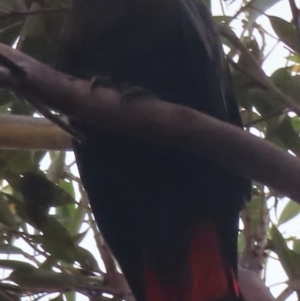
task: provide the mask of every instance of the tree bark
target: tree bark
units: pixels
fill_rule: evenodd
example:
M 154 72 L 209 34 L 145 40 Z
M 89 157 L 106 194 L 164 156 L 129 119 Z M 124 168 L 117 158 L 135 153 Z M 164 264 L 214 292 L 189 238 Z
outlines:
M 29 102 L 40 102 L 52 109 L 95 126 L 104 131 L 115 131 L 125 135 L 137 137 L 182 148 L 200 155 L 210 157 L 226 168 L 239 175 L 253 179 L 274 188 L 287 196 L 300 203 L 300 160 L 275 146 L 227 123 L 222 122 L 197 111 L 150 97 L 141 97 L 129 100 L 123 99 L 120 91 L 106 88 L 91 89 L 91 84 L 87 81 L 80 80 L 56 71 L 15 50 L 0 44 L 0 85 L 13 90 L 25 96 Z

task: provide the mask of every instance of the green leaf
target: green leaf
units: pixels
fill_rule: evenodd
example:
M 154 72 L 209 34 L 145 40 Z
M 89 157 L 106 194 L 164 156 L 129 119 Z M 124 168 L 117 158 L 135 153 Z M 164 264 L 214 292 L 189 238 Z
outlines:
M 28 151 L 16 151 L 10 150 L 12 151 L 0 151 L 0 162 L 4 164 L 3 165 L 1 171 L 1 176 L 5 178 L 6 172 L 17 175 L 21 172 L 23 172 L 28 171 L 33 172 L 37 171 L 38 166 L 37 161 L 33 160 L 33 156 L 34 152 Z
M 0 106 L 2 106 L 7 104 L 13 102 L 16 98 L 15 94 L 8 90 L 4 89 L 0 89 Z
M 15 213 L 17 214 L 19 218 L 23 219 L 25 221 L 29 221 L 28 216 L 26 212 L 26 210 L 24 206 L 24 203 L 22 202 L 14 196 L 0 191 L 0 195 L 4 197 L 8 200 L 10 208 L 14 215 Z
M 238 237 L 238 251 L 239 257 L 241 256 L 244 251 L 246 247 L 246 238 L 244 232 L 243 233 L 242 231 Z
M 76 299 L 76 295 L 75 291 L 70 291 L 64 294 L 64 295 L 66 299 L 66 301 L 75 301 Z
M 279 87 L 281 87 L 285 85 L 290 81 L 292 76 L 291 73 L 291 68 L 289 67 L 283 67 L 285 68 L 280 68 L 278 69 L 272 74 L 270 78 L 275 85 Z
M 64 294 L 60 294 L 60 295 L 52 299 L 52 298 L 48 301 L 64 301 L 64 296 L 63 298 Z M 68 294 L 67 292 L 66 294 Z
M 22 22 L 18 22 L 5 28 L 1 30 L 0 31 L 0 42 L 11 46 L 15 43 L 20 34 L 20 31 L 22 27 L 23 23 Z
M 288 221 L 297 216 L 300 212 L 300 205 L 295 202 L 291 200 L 290 200 L 285 207 L 282 212 L 280 216 L 278 221 L 278 225 L 280 225 Z
M 291 23 L 284 20 L 278 17 L 272 16 L 268 16 L 268 17 L 273 28 L 273 29 L 277 35 L 280 40 L 293 50 L 298 53 L 300 53 L 300 42 L 295 28 Z
M 73 204 L 69 204 L 71 205 L 57 207 L 56 211 L 58 220 L 61 222 L 71 235 L 75 235 L 80 229 L 82 225 L 83 220 L 87 210 L 84 206 L 80 206 Z
M 291 119 L 291 123 L 293 127 L 293 128 L 298 134 L 300 131 L 300 118 L 297 116 L 296 116 Z
M 7 180 L 12 187 L 20 192 L 23 196 L 26 207 L 27 212 L 30 217 L 32 221 L 39 225 L 39 224 L 47 213 L 50 207 L 55 206 L 60 206 L 75 203 L 75 200 L 64 190 L 57 185 L 46 179 L 45 175 L 41 174 L 26 172 L 19 177 L 11 174 L 6 176 Z
M 56 273 L 52 271 L 37 269 L 31 270 L 30 272 L 20 269 L 16 269 L 9 275 L 8 279 L 14 282 L 23 288 L 32 289 L 38 289 L 42 291 L 53 290 L 59 291 L 63 289 L 70 289 L 74 287 L 75 282 L 72 275 L 62 274 Z
M 74 187 L 73 182 L 68 180 L 69 179 L 64 179 L 59 182 L 59 187 L 60 187 L 66 191 L 72 198 L 75 198 L 75 191 Z
M 10 228 L 16 228 L 17 226 L 16 219 L 11 207 L 10 206 L 7 198 L 4 194 L 0 194 L 0 223 L 1 223 L 9 227 Z
M 35 269 L 28 273 L 23 270 L 16 269 L 16 270 L 12 272 L 8 279 L 14 282 L 20 286 L 24 288 L 31 289 L 38 289 L 41 291 L 51 291 L 55 290 L 57 291 L 68 290 L 72 291 L 73 289 L 78 287 L 81 288 L 92 287 L 97 288 L 101 285 L 103 285 L 103 280 L 99 277 L 92 277 L 74 274 L 74 275 L 58 273 L 51 271 L 40 269 Z
M 213 16 L 214 23 L 215 22 L 219 24 L 229 24 L 233 19 L 233 17 L 229 16 L 220 15 L 218 16 Z
M 273 251 L 277 254 L 281 264 L 289 278 L 289 280 L 292 280 L 299 279 L 300 275 L 300 254 L 288 248 L 286 242 L 281 233 L 280 233 L 275 225 L 274 224 L 270 231 L 273 247 L 272 251 Z
M 79 246 L 77 246 L 77 254 L 76 259 L 80 264 L 83 269 L 90 271 L 94 271 L 98 272 L 100 269 L 97 261 L 91 252 Z
M 300 64 L 300 56 L 296 54 L 293 54 L 289 55 L 285 58 L 288 60 L 297 64 Z
M 300 239 L 295 239 L 293 243 L 293 250 L 299 254 L 300 254 Z
M 16 254 L 19 255 L 24 253 L 24 251 L 17 247 L 13 246 L 9 244 L 5 244 L 1 243 L 0 246 L 0 252 L 1 254 L 16 255 Z
M 64 172 L 65 160 L 65 153 L 64 151 L 58 152 L 52 152 L 54 151 L 50 152 L 51 163 L 47 171 L 47 179 L 48 179 L 53 182 L 58 182 L 61 177 L 62 173 Z
M 13 269 L 13 270 L 17 269 L 27 271 L 25 272 L 31 271 L 36 269 L 34 266 L 28 263 L 20 261 L 10 260 L 1 260 L 0 258 L 0 267 L 6 269 Z
M 59 260 L 62 260 L 68 263 L 72 263 L 76 260 L 77 252 L 75 245 L 72 238 L 66 229 L 53 217 L 48 217 L 44 222 L 41 228 L 43 235 L 43 248 L 48 252 L 54 257 Z

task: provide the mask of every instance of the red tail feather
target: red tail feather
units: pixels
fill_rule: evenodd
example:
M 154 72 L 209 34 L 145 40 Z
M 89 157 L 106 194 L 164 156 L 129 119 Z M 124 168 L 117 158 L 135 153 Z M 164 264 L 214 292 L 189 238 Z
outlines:
M 184 277 L 188 277 L 189 282 L 186 286 L 186 279 L 182 279 L 182 286 L 179 282 L 173 283 L 161 283 L 159 276 L 148 266 L 146 272 L 147 301 L 210 301 L 234 294 L 239 295 L 238 286 L 233 273 L 225 267 L 217 238 L 216 230 L 212 222 L 199 225 L 193 226 L 190 233 L 192 241 L 189 251 L 188 261 L 186 263 L 188 272 Z M 232 274 L 232 279 L 229 278 Z

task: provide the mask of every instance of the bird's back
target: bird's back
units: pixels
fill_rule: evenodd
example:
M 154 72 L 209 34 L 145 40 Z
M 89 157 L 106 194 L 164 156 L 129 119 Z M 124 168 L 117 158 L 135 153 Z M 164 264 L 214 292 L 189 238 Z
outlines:
M 98 225 L 125 273 L 138 301 L 146 299 L 148 282 L 157 281 L 148 276 L 153 272 L 163 282 L 172 282 L 177 288 L 178 301 L 210 301 L 203 299 L 187 299 L 184 292 L 192 273 L 185 266 L 190 252 L 199 244 L 192 239 L 200 228 L 207 226 L 213 220 L 216 224 L 215 228 L 222 251 L 220 255 L 228 266 L 235 270 L 236 262 L 236 247 L 238 214 L 248 190 L 247 183 L 219 166 L 213 161 L 182 150 L 149 142 L 145 139 L 138 139 L 96 129 L 73 120 L 72 125 L 84 133 L 87 139 L 83 144 L 75 143 L 75 150 L 84 186 L 88 193 Z M 238 111 L 232 91 L 218 36 L 213 36 L 217 31 L 213 25 L 208 11 L 200 0 L 74 0 L 74 6 L 66 33 L 59 65 L 60 69 L 75 76 L 91 80 L 95 75 L 109 76 L 115 84 L 127 83 L 150 91 L 161 99 L 194 108 L 224 121 L 240 125 Z M 177 301 L 173 295 L 156 301 Z M 145 272 L 145 263 L 152 271 Z

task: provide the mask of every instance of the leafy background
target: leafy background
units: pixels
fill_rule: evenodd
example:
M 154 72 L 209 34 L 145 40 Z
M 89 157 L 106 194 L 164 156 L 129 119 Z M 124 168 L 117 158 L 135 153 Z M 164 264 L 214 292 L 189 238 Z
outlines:
M 72 152 L 60 151 L 6 150 L 4 141 L 0 140 L 0 266 L 1 270 L 0 299 L 4 301 L 33 300 L 109 300 L 113 296 L 115 300 L 132 300 L 122 276 L 97 228 L 79 178 Z M 237 96 L 246 130 L 275 144 L 286 151 L 300 156 L 300 119 L 295 109 L 285 100 L 288 96 L 295 104 L 300 105 L 300 37 L 291 21 L 291 14 L 285 19 L 279 14 L 271 15 L 267 9 L 279 1 L 285 12 L 291 12 L 288 1 L 255 0 L 248 2 L 240 0 L 226 1 L 213 0 L 214 19 L 224 29 L 229 30 L 230 35 L 223 33 L 223 41 L 231 67 Z M 274 284 L 275 273 L 283 284 L 272 287 L 278 300 L 298 300 L 300 292 L 300 270 L 299 205 L 261 184 L 253 182 L 253 198 L 241 214 L 241 230 L 239 240 L 239 254 L 240 266 L 252 271 L 268 285 Z M 66 0 L 0 0 L 0 42 L 16 48 L 45 63 L 52 65 L 58 52 L 58 45 L 70 2 Z M 0 90 L 0 115 L 40 116 L 25 100 L 8 90 Z M 22 127 L 14 129 L 22 134 Z M 14 136 L 14 131 L 6 134 Z

